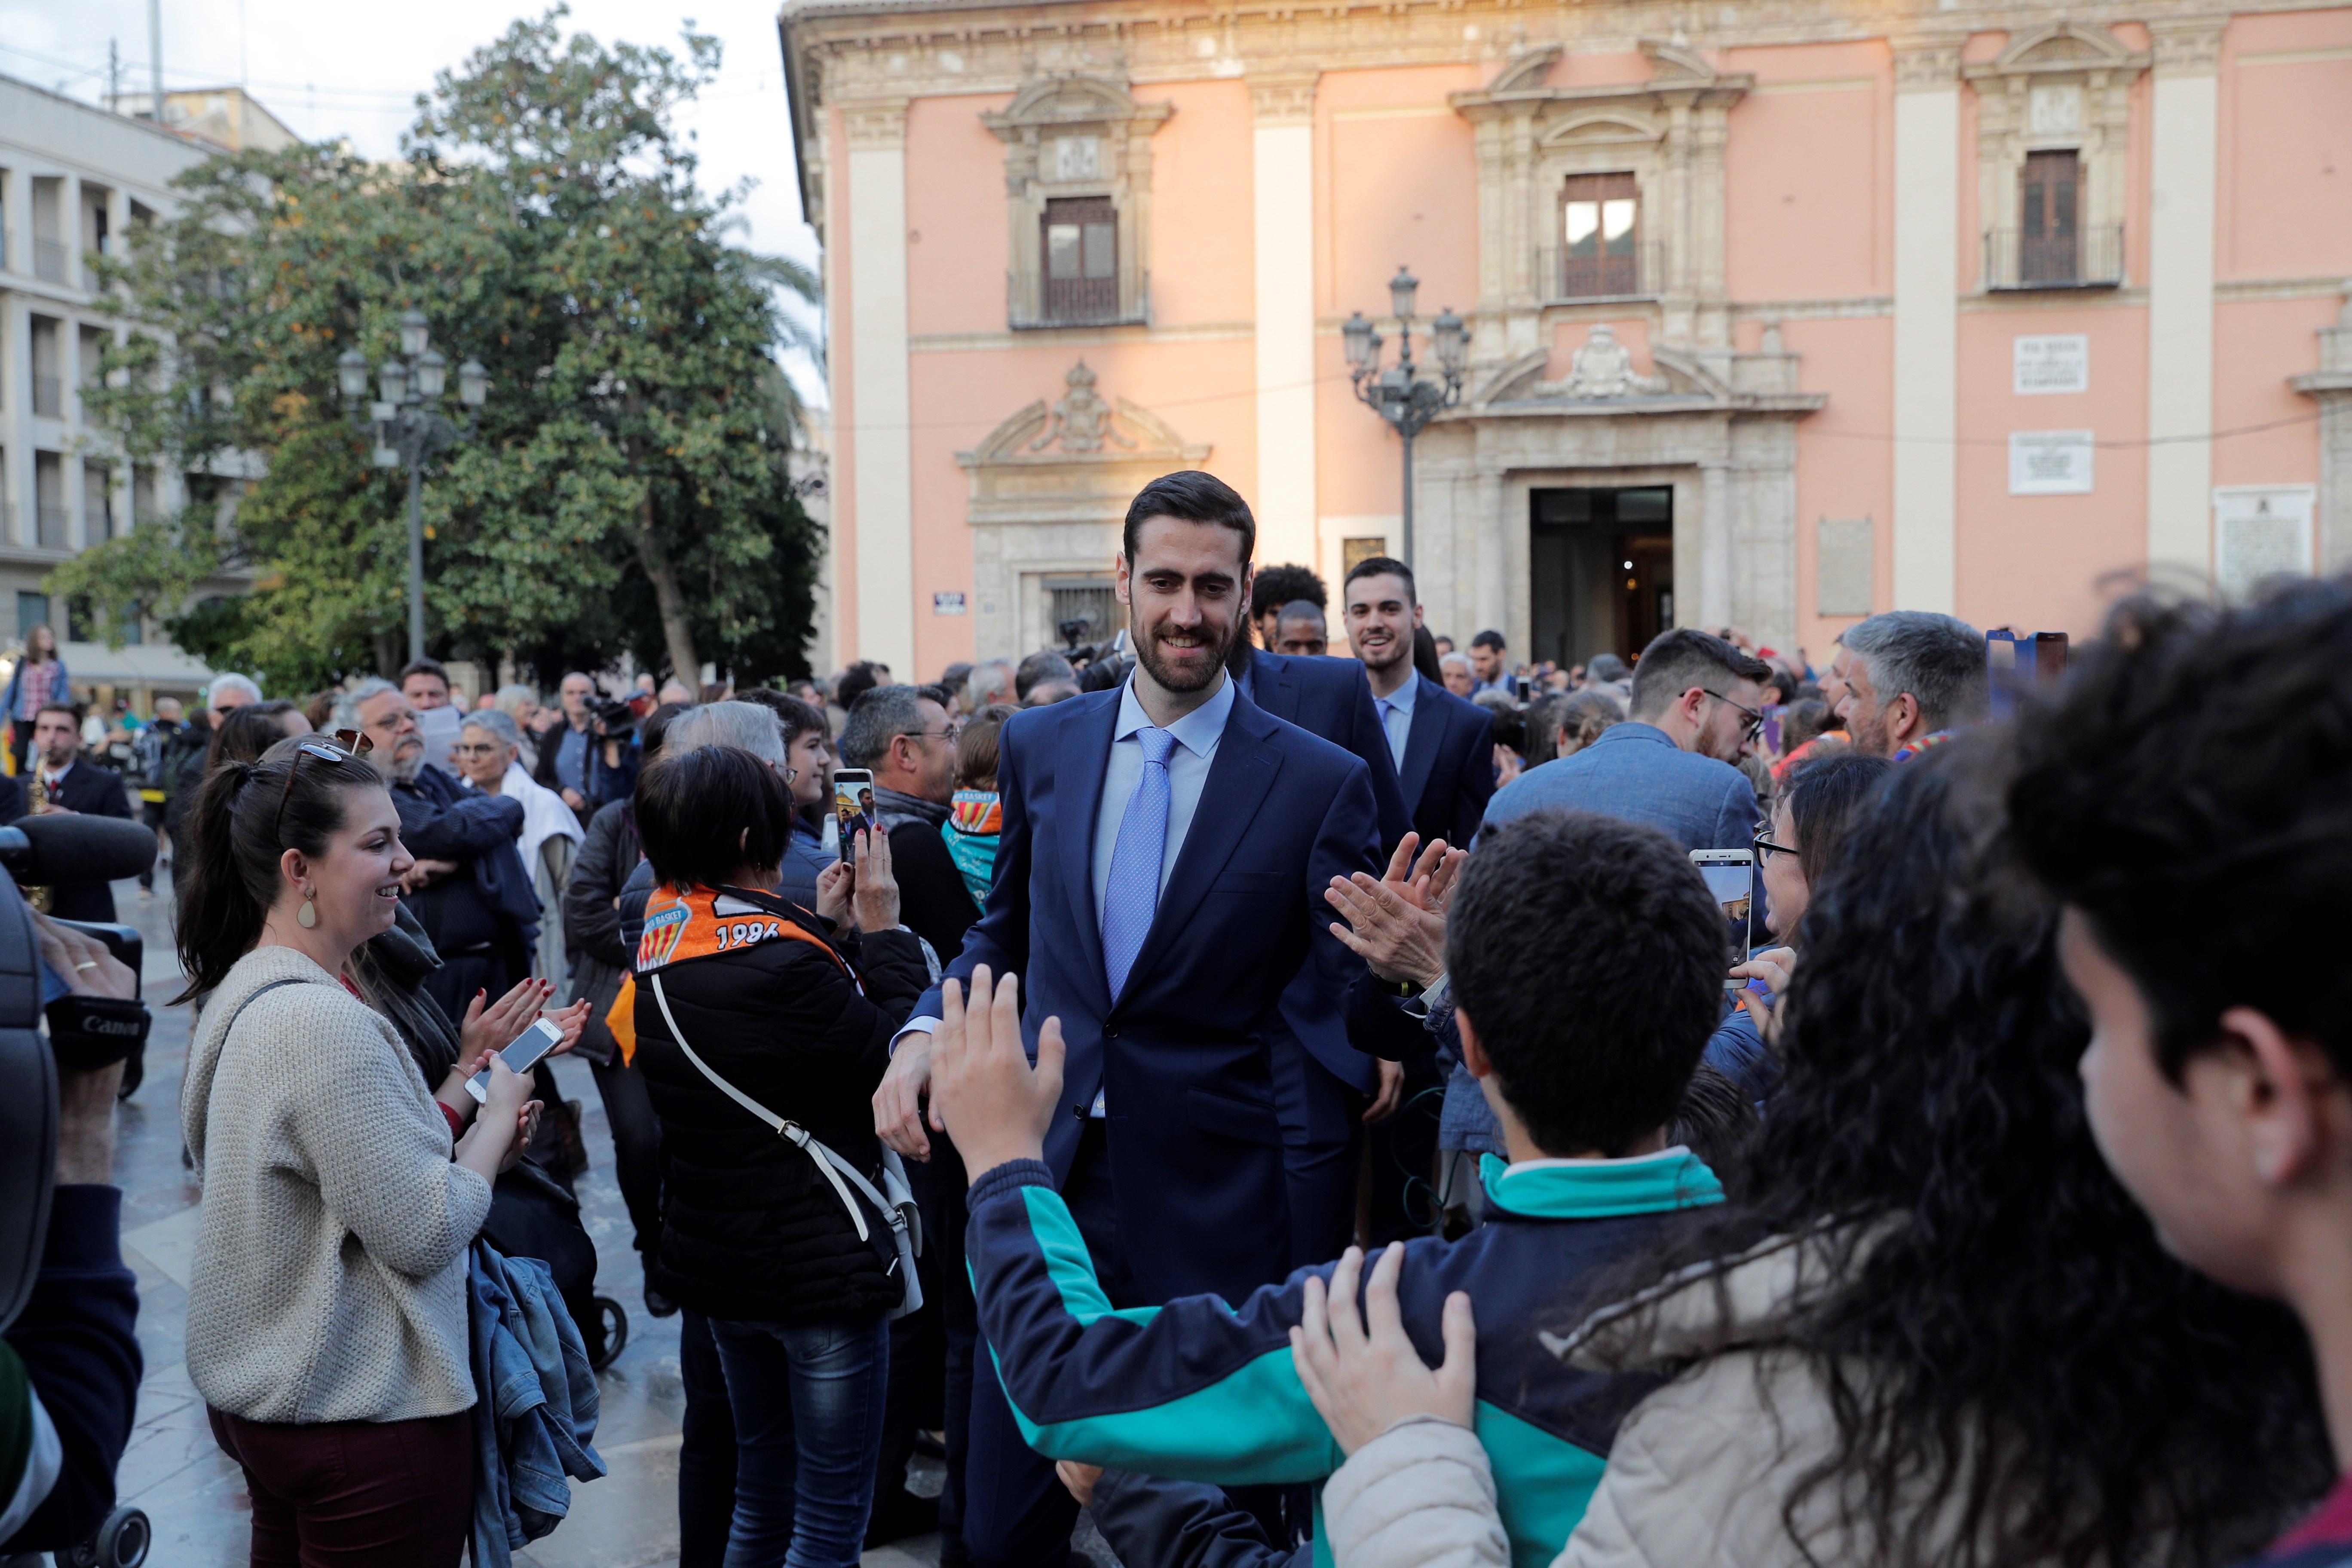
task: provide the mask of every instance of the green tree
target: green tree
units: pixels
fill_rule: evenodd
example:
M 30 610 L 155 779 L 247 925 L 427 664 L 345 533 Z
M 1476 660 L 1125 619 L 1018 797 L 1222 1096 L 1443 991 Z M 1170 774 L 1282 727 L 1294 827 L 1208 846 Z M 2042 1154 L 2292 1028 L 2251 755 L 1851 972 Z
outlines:
M 394 166 L 372 165 L 326 145 L 215 158 L 181 178 L 182 210 L 133 240 L 128 261 L 110 265 L 134 330 L 112 353 L 96 408 L 134 458 L 203 477 L 187 507 L 59 568 L 52 590 L 86 595 L 116 614 L 143 602 L 194 651 L 303 687 L 396 658 L 404 618 L 404 476 L 371 466 L 367 441 L 344 421 L 334 361 L 355 344 L 374 362 L 393 352 L 401 311 L 424 310 L 448 360 L 480 359 L 493 382 L 475 437 L 445 455 L 425 485 L 428 641 L 439 651 L 530 658 L 549 649 L 619 651 L 692 679 L 704 659 L 756 678 L 803 671 L 816 531 L 795 498 L 786 463 L 797 414 L 772 353 L 799 331 L 775 306 L 774 286 L 814 288 L 805 272 L 725 244 L 735 193 L 704 195 L 670 116 L 718 68 L 717 42 L 689 34 L 683 55 L 560 34 L 561 9 L 512 28 L 438 81 Z M 191 604 L 205 579 L 240 564 L 258 575 L 250 597 Z

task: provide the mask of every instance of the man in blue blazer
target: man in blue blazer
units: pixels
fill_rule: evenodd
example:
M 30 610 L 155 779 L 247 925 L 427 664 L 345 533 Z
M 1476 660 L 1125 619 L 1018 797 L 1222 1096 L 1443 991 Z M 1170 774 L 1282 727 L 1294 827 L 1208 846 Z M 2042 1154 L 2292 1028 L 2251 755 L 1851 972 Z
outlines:
M 1439 838 L 1465 848 L 1475 835 L 1494 790 L 1492 720 L 1486 711 L 1419 673 L 1413 666 L 1414 632 L 1423 622 L 1413 575 L 1409 565 L 1393 558 L 1373 557 L 1360 562 L 1348 575 L 1342 590 L 1344 622 L 1351 646 L 1363 666 L 1387 748 L 1398 773 L 1412 827 L 1425 844 Z
M 1294 1254 L 1276 1066 L 1286 1057 L 1283 999 L 1303 969 L 1317 969 L 1323 994 L 1344 998 L 1364 969 L 1328 931 L 1328 880 L 1377 868 L 1381 831 L 1369 768 L 1359 758 L 1269 713 L 1242 692 L 1224 667 L 1247 610 L 1255 524 L 1245 502 L 1212 475 L 1185 471 L 1153 481 L 1129 505 L 1116 592 L 1129 610 L 1138 667 L 1122 687 L 1015 715 L 1001 733 L 1002 832 L 988 907 L 948 974 L 1018 973 L 1030 1047 L 1043 1018 L 1058 1016 L 1068 1049 L 1063 1107 L 1046 1141 L 1046 1159 L 1115 1305 L 1133 1308 L 1203 1291 L 1235 1299 L 1288 1272 Z M 1046 1463 L 1026 1448 L 994 1377 L 976 1378 L 964 1479 L 963 1536 L 975 1564 L 1062 1567 L 1076 1509 Z M 902 1154 L 928 1154 L 929 1029 L 941 1011 L 936 988 L 918 1004 L 875 1101 L 877 1133 Z M 1363 1071 L 1340 1026 L 1301 1040 L 1329 1074 Z

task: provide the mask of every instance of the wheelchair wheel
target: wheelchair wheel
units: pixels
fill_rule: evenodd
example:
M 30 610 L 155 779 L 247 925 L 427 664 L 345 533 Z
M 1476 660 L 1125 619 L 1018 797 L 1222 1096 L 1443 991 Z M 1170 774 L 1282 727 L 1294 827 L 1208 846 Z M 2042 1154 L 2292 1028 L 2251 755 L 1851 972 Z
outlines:
M 593 1305 L 600 1316 L 604 1331 L 604 1342 L 601 1354 L 591 1363 L 593 1370 L 600 1372 L 612 1365 L 625 1347 L 629 1333 L 629 1321 L 625 1310 L 618 1301 L 607 1296 L 598 1295 L 593 1298 Z
M 53 1553 L 57 1568 L 137 1568 L 146 1561 L 152 1542 L 152 1528 L 146 1514 L 135 1507 L 123 1506 L 112 1511 L 91 1538 L 79 1546 Z

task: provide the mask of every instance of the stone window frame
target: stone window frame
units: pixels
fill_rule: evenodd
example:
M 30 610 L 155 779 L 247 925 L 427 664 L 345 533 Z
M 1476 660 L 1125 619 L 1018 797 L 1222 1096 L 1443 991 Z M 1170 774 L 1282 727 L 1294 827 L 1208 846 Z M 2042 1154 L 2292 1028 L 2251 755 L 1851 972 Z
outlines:
M 2032 152 L 2075 151 L 2080 175 L 2078 234 L 2085 237 L 2112 229 L 2119 236 L 2114 281 L 2124 282 L 2129 236 L 2125 230 L 2129 192 L 2130 98 L 2134 85 L 2153 65 L 2153 52 L 2132 50 L 2105 29 L 2092 25 L 2062 21 L 2020 34 L 1992 60 L 1960 67 L 1977 99 L 1979 237 L 1975 292 L 2019 285 L 1996 283 L 1990 263 L 1990 234 L 2020 226 L 2026 156 Z M 2075 90 L 2080 105 L 2074 127 L 2035 131 L 2030 103 L 2035 88 Z
M 1143 324 L 1150 321 L 1149 255 L 1152 136 L 1174 110 L 1171 102 L 1139 103 L 1125 83 L 1097 77 L 1061 75 L 1032 79 L 1004 109 L 982 113 L 982 121 L 1004 144 L 1008 213 L 1007 325 L 1013 330 Z M 1108 198 L 1117 215 L 1118 310 L 1110 321 L 1066 321 L 1049 319 L 1045 310 L 1043 228 L 1047 200 L 1068 197 Z M 1095 169 L 1088 176 L 1061 178 L 1045 149 L 1067 137 L 1097 137 Z

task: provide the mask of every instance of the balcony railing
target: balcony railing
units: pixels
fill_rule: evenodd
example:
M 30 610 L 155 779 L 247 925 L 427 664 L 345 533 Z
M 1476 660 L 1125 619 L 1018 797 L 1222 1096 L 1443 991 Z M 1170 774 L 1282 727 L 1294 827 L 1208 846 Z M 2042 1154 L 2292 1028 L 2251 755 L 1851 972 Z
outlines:
M 62 418 L 62 378 L 57 375 L 37 373 L 32 376 L 32 405 L 35 416 L 54 418 Z
M 1008 272 L 1008 325 L 1014 330 L 1141 324 L 1149 322 L 1150 275 L 1146 270 L 1138 277 L 1135 307 L 1122 310 L 1119 300 L 1121 279 L 1117 276 L 1106 279 L 1047 279 L 1038 272 L 1017 270 Z
M 68 512 L 65 507 L 42 505 L 37 508 L 37 543 L 41 548 L 61 550 L 68 548 Z
M 2031 233 L 2016 228 L 1988 230 L 1984 237 L 1984 289 L 1991 290 L 2118 288 L 2125 280 L 2123 227 L 2118 224 L 2084 226 L 2067 234 Z
M 1537 249 L 1535 266 L 1536 289 L 1546 303 L 1579 300 L 1653 297 L 1659 292 L 1663 279 L 1663 247 L 1657 241 L 1646 241 L 1612 254 L 1593 254 L 1565 247 L 1546 247 Z
M 68 254 L 66 246 L 58 240 L 36 237 L 33 243 L 35 276 L 44 280 L 59 283 L 67 282 Z

